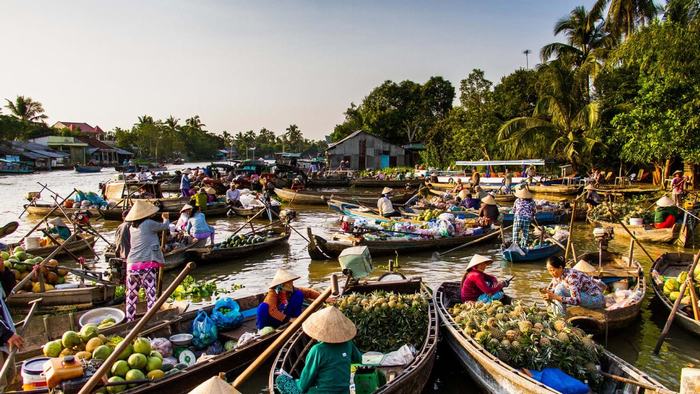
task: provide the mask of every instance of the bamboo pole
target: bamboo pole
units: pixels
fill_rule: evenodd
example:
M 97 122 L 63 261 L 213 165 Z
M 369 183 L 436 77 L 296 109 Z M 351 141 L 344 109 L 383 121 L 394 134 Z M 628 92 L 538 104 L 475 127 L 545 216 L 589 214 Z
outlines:
M 17 240 L 18 245 L 20 243 L 27 237 L 32 233 L 49 217 L 60 207 L 56 206 L 55 205 L 46 215 L 26 234 L 18 241 Z M 67 200 L 76 191 L 72 191 L 66 198 Z
M 646 390 L 650 390 L 657 393 L 662 394 L 669 394 L 675 392 L 668 390 L 660 390 L 660 388 L 647 383 L 612 374 L 606 372 L 600 371 L 599 373 L 603 376 L 611 379 L 616 381 L 637 386 Z
M 568 236 L 565 252 L 565 262 L 568 258 L 569 252 L 569 250 L 572 244 L 573 233 L 574 225 L 574 221 L 576 212 L 577 200 L 574 200 L 572 208 L 570 221 L 569 226 L 569 238 Z
M 337 276 L 333 275 L 331 285 L 303 311 L 303 313 L 288 326 L 285 330 L 263 353 L 238 376 L 232 384 L 234 388 L 240 387 L 253 373 L 259 367 L 283 344 L 287 341 L 289 337 L 297 331 L 302 324 L 332 293 L 338 294 L 338 287 Z
M 632 265 L 634 253 L 634 240 L 632 239 L 631 238 L 630 243 L 628 258 L 628 267 L 631 267 Z
M 475 240 L 470 241 L 464 244 L 460 245 L 445 252 L 441 253 L 437 253 L 432 256 L 436 258 L 435 259 L 443 257 L 443 256 L 452 252 L 477 243 L 493 235 L 493 233 L 489 233 Z M 503 231 L 508 229 L 512 227 L 512 225 L 511 225 L 500 231 Z
M 620 218 L 616 215 L 612 209 L 611 205 L 606 201 L 606 205 L 613 219 L 619 223 L 623 228 L 644 252 L 651 261 L 655 261 L 655 260 L 641 243 L 631 231 L 627 227 Z
M 28 303 L 32 306 L 29 310 L 27 315 L 23 321 L 22 327 L 18 328 L 18 335 L 24 333 L 25 328 L 32 317 L 36 309 L 43 299 L 39 298 L 31 301 Z M 5 359 L 5 361 L 0 372 L 0 380 L 4 379 L 10 367 L 14 360 L 14 357 L 18 350 L 17 346 L 12 348 L 9 355 Z
M 65 242 L 59 245 L 39 264 L 39 268 L 45 265 L 47 261 L 51 259 L 67 245 L 76 235 L 74 232 L 69 238 L 65 240 Z M 28 275 L 15 285 L 15 286 L 7 296 L 9 298 L 13 294 L 15 294 L 18 290 L 22 288 L 26 282 L 30 280 L 31 276 L 32 275 Z
M 653 352 L 658 355 L 662 344 L 667 336 L 679 307 L 682 297 L 679 296 L 675 301 L 671 311 L 664 327 L 657 342 Z M 688 271 L 688 276 L 691 277 L 697 264 L 700 257 L 700 253 L 696 254 L 693 262 L 690 267 Z M 686 288 L 690 280 L 686 279 L 681 286 L 680 291 L 680 295 L 684 294 Z
M 262 209 L 248 219 L 244 224 L 231 234 L 228 236 L 230 237 L 236 234 L 241 231 L 244 227 L 250 223 L 256 218 L 264 212 L 266 211 L 266 208 L 262 208 Z
M 131 330 L 94 374 L 90 378 L 80 390 L 78 394 L 86 394 L 91 393 L 102 377 L 111 367 L 121 353 L 136 337 L 140 333 L 142 329 L 155 314 L 159 311 L 161 307 L 170 295 L 194 267 L 194 263 L 190 262 L 185 267 L 160 297 L 156 301 L 155 303 Z

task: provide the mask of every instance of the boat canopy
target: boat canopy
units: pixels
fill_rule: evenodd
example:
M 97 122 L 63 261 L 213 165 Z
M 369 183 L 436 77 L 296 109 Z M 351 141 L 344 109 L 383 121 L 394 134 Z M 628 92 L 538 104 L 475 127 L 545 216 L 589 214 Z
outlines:
M 462 166 L 509 166 L 524 165 L 545 166 L 545 160 L 541 159 L 525 159 L 523 160 L 486 160 L 470 161 L 456 161 L 455 165 Z

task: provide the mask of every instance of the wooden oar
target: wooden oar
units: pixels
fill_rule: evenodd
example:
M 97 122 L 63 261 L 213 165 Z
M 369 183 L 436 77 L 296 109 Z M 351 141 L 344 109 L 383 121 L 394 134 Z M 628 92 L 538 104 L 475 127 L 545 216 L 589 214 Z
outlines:
M 680 296 L 675 300 L 672 308 L 664 327 L 657 342 L 653 352 L 658 355 L 661 347 L 670 329 L 681 302 L 682 297 Z M 695 268 L 700 258 L 700 253 L 695 255 L 693 262 L 690 267 L 688 271 L 688 277 L 692 277 Z M 685 290 L 690 281 L 687 278 L 683 283 L 680 288 L 680 295 L 685 294 Z
M 43 299 L 39 298 L 31 301 L 29 303 L 31 306 L 26 317 L 24 319 L 21 327 L 17 331 L 17 335 L 21 336 L 26 328 L 28 323 L 32 317 L 36 309 Z M 10 353 L 5 360 L 4 364 L 0 370 L 0 380 L 4 379 L 10 367 L 14 360 L 14 357 L 18 350 L 18 347 L 12 347 Z
M 613 219 L 619 223 L 623 228 L 644 252 L 651 261 L 655 261 L 655 260 L 646 249 L 642 244 L 636 237 L 627 227 L 623 222 L 614 212 L 610 204 L 606 201 L 605 203 Z
M 489 233 L 475 240 L 470 241 L 464 244 L 458 246 L 447 251 L 442 253 L 434 252 L 432 256 L 433 262 L 441 258 L 445 255 L 451 253 L 455 251 L 474 244 L 479 242 L 489 237 L 493 236 L 493 233 Z M 501 232 L 511 228 L 512 225 L 501 230 Z
M 576 212 L 577 200 L 574 200 L 574 202 L 572 208 L 570 221 L 569 228 L 569 237 L 568 237 L 566 246 L 565 251 L 565 262 L 568 258 L 569 250 L 572 244 L 573 233 L 574 225 L 574 221 Z
M 39 197 L 41 193 L 45 188 L 46 190 L 46 185 L 42 185 L 42 189 L 34 196 L 32 198 L 30 202 L 26 205 L 25 206 L 22 212 L 19 214 L 18 218 L 21 218 L 26 211 L 27 211 L 28 207 L 32 205 L 32 204 L 36 204 L 36 201 Z
M 20 243 L 27 237 L 32 233 L 49 217 L 57 210 L 59 209 L 59 206 L 57 205 L 50 210 L 33 228 L 18 241 L 17 240 L 18 245 Z M 75 190 L 69 194 L 66 198 L 67 199 L 75 193 Z
M 334 274 L 331 279 L 331 285 L 303 311 L 301 315 L 292 322 L 277 338 L 269 347 L 259 355 L 255 361 L 251 364 L 236 378 L 232 384 L 234 388 L 237 388 L 251 376 L 255 370 L 263 364 L 280 346 L 286 342 L 288 338 L 296 332 L 302 324 L 332 293 L 337 295 L 338 291 L 337 277 Z
M 650 390 L 656 393 L 663 394 L 675 394 L 675 392 L 668 390 L 660 390 L 659 387 L 651 385 L 646 383 L 620 376 L 601 371 L 598 372 L 603 376 L 609 378 L 616 381 L 637 386 L 646 390 Z
M 156 301 L 152 308 L 148 309 L 146 313 L 131 330 L 99 368 L 90 378 L 80 390 L 78 394 L 86 394 L 91 393 L 102 377 L 111 369 L 112 365 L 117 359 L 122 352 L 126 349 L 141 331 L 151 318 L 157 313 L 168 298 L 187 275 L 196 265 L 190 261 L 160 297 Z
M 231 234 L 230 233 L 229 237 L 234 235 L 241 231 L 247 225 L 264 212 L 266 211 L 266 208 L 262 208 L 262 209 L 248 219 L 244 224 Z
M 85 270 L 83 271 L 68 267 L 59 265 L 54 268 L 63 269 L 75 275 L 80 276 L 85 278 L 102 284 L 109 285 L 114 285 L 114 283 L 100 279 L 92 275 L 97 275 L 101 274 L 97 271 L 93 271 Z M 32 263 L 25 263 L 22 261 L 14 264 L 18 264 L 30 266 L 36 265 Z

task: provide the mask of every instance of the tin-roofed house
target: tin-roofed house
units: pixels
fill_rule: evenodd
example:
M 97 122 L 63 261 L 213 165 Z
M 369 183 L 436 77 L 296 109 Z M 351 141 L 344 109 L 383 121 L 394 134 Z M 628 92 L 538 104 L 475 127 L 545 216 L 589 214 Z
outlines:
M 342 160 L 350 163 L 346 169 L 356 170 L 379 169 L 406 165 L 406 150 L 400 146 L 387 142 L 376 136 L 361 130 L 358 130 L 339 141 L 330 144 L 326 150 L 326 157 L 330 168 L 335 169 L 339 168 Z
M 41 137 L 30 140 L 32 142 L 43 145 L 55 150 L 67 153 L 70 155 L 67 165 L 71 166 L 75 164 L 84 164 L 88 162 L 87 151 L 88 144 L 75 139 L 74 137 L 60 136 L 44 136 L 46 137 Z

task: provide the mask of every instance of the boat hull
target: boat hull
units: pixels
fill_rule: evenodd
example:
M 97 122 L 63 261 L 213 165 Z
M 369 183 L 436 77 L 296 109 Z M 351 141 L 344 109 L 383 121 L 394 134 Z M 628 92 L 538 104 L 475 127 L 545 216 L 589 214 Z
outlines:
M 509 250 L 503 250 L 502 253 L 505 260 L 511 262 L 527 262 L 538 261 L 546 259 L 550 257 L 561 253 L 561 248 L 557 245 L 553 244 L 544 247 L 528 249 L 525 254 L 526 255 L 521 255 L 520 253 Z
M 74 170 L 78 173 L 94 173 L 101 172 L 102 167 L 94 166 L 83 166 L 75 165 Z
M 80 235 L 81 239 L 71 241 L 54 256 L 61 256 L 66 255 L 68 251 L 75 254 L 81 252 L 92 249 L 96 241 L 95 236 L 87 234 Z M 45 257 L 49 256 L 59 246 L 55 245 L 29 249 L 25 249 L 26 252 L 34 256 Z M 17 244 L 12 244 L 7 246 L 11 248 L 18 246 Z
M 325 205 L 328 198 L 336 198 L 372 206 L 375 206 L 380 196 L 379 194 L 362 195 L 358 194 L 334 192 L 324 192 L 294 191 L 290 189 L 276 188 L 275 193 L 282 201 L 303 205 Z M 397 193 L 391 197 L 392 202 L 399 204 L 405 203 L 414 193 L 413 192 Z
M 202 248 L 192 249 L 187 252 L 187 257 L 190 257 L 200 264 L 204 264 L 222 261 L 227 261 L 239 257 L 251 255 L 257 252 L 267 250 L 286 242 L 291 234 L 287 233 L 269 239 L 263 242 L 256 244 L 239 247 L 214 249 L 210 248 Z
M 694 255 L 687 253 L 665 253 L 654 262 L 651 268 L 651 285 L 656 297 L 660 302 L 665 310 L 670 313 L 673 307 L 673 303 L 663 292 L 663 284 L 660 285 L 655 282 L 653 272 L 656 270 L 659 274 L 664 275 L 677 276 L 676 272 L 687 271 L 692 263 Z M 700 336 L 700 322 L 694 319 L 683 311 L 679 310 L 674 317 L 674 322 L 683 328 L 696 336 Z

